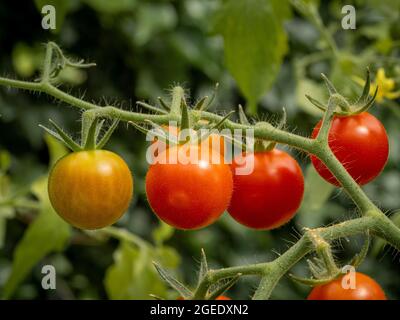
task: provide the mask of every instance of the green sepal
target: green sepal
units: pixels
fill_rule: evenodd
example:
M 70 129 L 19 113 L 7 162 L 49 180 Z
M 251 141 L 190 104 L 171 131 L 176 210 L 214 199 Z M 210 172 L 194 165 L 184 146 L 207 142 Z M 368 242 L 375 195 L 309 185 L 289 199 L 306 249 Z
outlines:
M 61 142 L 72 151 L 77 152 L 82 150 L 82 147 L 78 144 L 67 134 L 53 121 L 50 118 L 49 121 L 56 131 L 56 132 L 42 125 L 38 125 L 52 136 Z
M 146 135 L 150 134 L 155 138 L 156 138 L 162 142 L 169 145 L 177 145 L 177 141 L 172 139 L 168 132 L 158 125 L 149 120 L 145 121 L 147 122 L 156 130 L 150 130 L 131 121 L 128 121 L 128 124 L 132 125 L 134 127 L 139 131 Z
M 205 103 L 208 98 L 208 96 L 204 96 L 206 97 L 201 98 L 196 104 L 194 107 L 195 110 L 202 110 L 203 107 Z
M 97 139 L 96 135 L 98 123 L 98 118 L 96 117 L 89 117 L 85 118 L 85 116 L 83 119 L 82 126 L 87 126 L 87 128 L 82 130 L 85 132 L 85 137 L 83 141 L 82 142 L 85 150 L 92 150 L 96 149 L 96 139 Z M 84 120 L 86 119 L 87 121 Z
M 160 97 L 158 97 L 158 100 L 160 105 L 165 111 L 169 112 L 170 110 L 170 108 L 164 100 Z
M 227 281 L 221 285 L 219 286 L 208 295 L 207 295 L 206 299 L 209 300 L 214 300 L 216 299 L 223 294 L 233 286 L 239 279 L 242 274 L 240 273 L 238 273 L 238 274 L 231 278 Z
M 239 113 L 239 120 L 241 124 L 246 125 L 250 125 L 250 123 L 245 113 L 241 104 L 240 103 L 238 107 Z
M 201 257 L 199 273 L 198 282 L 200 284 L 209 271 L 208 264 L 205 252 L 203 248 L 201 250 Z
M 198 142 L 202 142 L 203 141 L 207 138 L 214 132 L 211 131 L 218 129 L 222 127 L 224 123 L 234 112 L 236 111 L 232 110 L 217 123 L 215 124 L 207 130 L 207 132 L 203 134 L 198 138 Z
M 331 95 L 338 94 L 337 90 L 336 89 L 332 83 L 324 73 L 321 73 L 321 76 L 325 83 L 326 87 L 327 87 L 330 94 Z
M 193 293 L 184 285 L 175 278 L 168 272 L 155 262 L 153 262 L 153 264 L 162 279 L 166 282 L 174 289 L 185 299 L 192 299 L 193 295 Z
M 219 83 L 216 83 L 213 93 L 211 97 L 207 102 L 208 103 L 203 103 L 202 107 L 198 110 L 203 111 L 207 111 L 211 106 L 213 102 L 216 97 L 219 86 Z
M 298 277 L 292 274 L 289 274 L 289 277 L 296 282 L 300 283 L 301 284 L 314 287 L 315 286 L 323 285 L 332 281 L 341 275 L 341 273 L 339 272 L 333 276 L 328 278 L 312 279 L 314 278 L 306 278 Z
M 114 119 L 110 126 L 99 141 L 97 142 L 96 149 L 102 149 L 109 140 L 111 136 L 117 127 L 119 123 L 119 119 Z M 97 136 L 98 138 L 98 135 Z

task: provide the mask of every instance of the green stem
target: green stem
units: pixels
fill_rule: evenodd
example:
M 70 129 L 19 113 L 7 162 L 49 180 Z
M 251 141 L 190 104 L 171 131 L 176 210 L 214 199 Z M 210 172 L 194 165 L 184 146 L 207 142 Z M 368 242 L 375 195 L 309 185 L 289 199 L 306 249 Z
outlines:
M 171 104 L 170 113 L 172 115 L 180 115 L 181 113 L 181 101 L 186 98 L 185 97 L 184 89 L 182 87 L 179 86 L 175 87 L 174 86 L 172 93 L 172 100 Z
M 50 41 L 46 46 L 46 50 L 45 57 L 43 63 L 41 78 L 42 77 L 41 83 L 48 83 L 50 79 L 51 66 L 52 62 L 53 51 L 53 47 Z
M 239 129 L 244 131 L 248 129 L 254 130 L 254 137 L 274 142 L 288 145 L 316 156 L 326 165 L 360 209 L 364 216 L 360 218 L 351 220 L 325 228 L 316 229 L 323 239 L 327 241 L 362 233 L 368 231 L 384 239 L 400 251 L 400 231 L 384 213 L 378 209 L 349 174 L 333 153 L 329 147 L 327 138 L 323 135 L 323 139 L 312 139 L 304 137 L 275 128 L 268 124 L 253 126 L 246 124 L 240 124 L 226 119 L 223 126 L 231 130 Z M 210 286 L 223 279 L 234 277 L 239 274 L 248 275 L 258 275 L 262 277 L 259 287 L 254 295 L 254 299 L 267 299 L 282 276 L 287 272 L 301 259 L 314 248 L 306 234 L 288 250 L 276 259 L 270 262 L 214 270 L 210 270 L 200 283 L 194 296 L 204 298 Z M 174 88 L 170 113 L 163 115 L 137 113 L 119 109 L 111 106 L 102 107 L 74 97 L 62 91 L 50 84 L 47 77 L 50 71 L 50 67 L 44 69 L 42 82 L 38 83 L 6 79 L 0 76 L 0 85 L 47 93 L 59 100 L 85 110 L 89 110 L 93 116 L 130 121 L 138 123 L 150 120 L 158 124 L 166 124 L 170 121 L 180 121 L 180 111 L 181 102 L 184 97 L 184 90 L 180 87 Z M 145 241 L 126 231 L 109 226 L 101 231 L 119 239 L 131 242 L 145 249 L 148 245 Z M 190 114 L 195 119 L 202 119 L 214 123 L 220 122 L 224 117 L 209 112 L 191 109 Z M 327 113 L 323 131 L 328 132 L 332 116 Z M 47 48 L 45 67 L 51 65 L 51 49 Z

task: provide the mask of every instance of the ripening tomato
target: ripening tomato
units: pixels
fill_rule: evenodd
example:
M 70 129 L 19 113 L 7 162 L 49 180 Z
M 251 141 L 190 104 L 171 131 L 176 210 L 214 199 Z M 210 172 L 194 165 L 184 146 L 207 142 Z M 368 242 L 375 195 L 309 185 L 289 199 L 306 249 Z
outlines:
M 356 180 L 358 184 L 363 185 L 369 182 L 378 176 L 383 169 L 388 159 L 389 147 L 387 134 L 385 128 L 379 120 L 367 112 L 364 112 L 359 114 L 345 117 L 341 116 L 335 116 L 332 123 L 329 134 L 329 146 L 337 158 L 344 166 L 350 175 Z M 332 184 L 338 186 L 340 185 L 336 178 L 332 175 L 328 169 L 319 159 L 312 155 L 311 158 L 313 164 L 318 173 L 327 181 Z M 313 130 L 312 138 L 316 137 L 319 131 L 321 124 L 321 120 Z
M 281 226 L 290 220 L 294 215 L 298 209 L 301 203 L 304 191 L 304 179 L 301 169 L 296 160 L 284 151 L 274 149 L 270 151 L 242 154 L 243 160 L 235 159 L 232 165 L 234 184 L 233 193 L 230 205 L 228 211 L 231 216 L 240 223 L 248 227 L 256 229 L 272 229 Z M 239 175 L 236 170 L 246 166 L 253 166 L 253 170 L 249 174 Z
M 132 198 L 133 186 L 133 181 L 130 170 L 124 160 L 116 154 L 112 152 L 104 150 L 92 150 L 72 153 L 60 159 L 54 166 L 50 173 L 48 185 L 49 198 L 56 212 L 65 220 L 69 223 L 79 228 L 86 229 L 95 229 L 104 227 L 112 224 L 118 220 L 127 209 Z
M 179 229 L 198 229 L 206 226 L 212 223 L 222 214 L 229 204 L 232 192 L 232 176 L 229 165 L 225 164 L 222 155 L 209 148 L 207 153 L 201 152 L 201 148 L 196 145 L 183 145 L 169 148 L 159 155 L 159 159 L 170 159 L 170 154 L 182 156 L 190 161 L 183 162 L 181 161 L 167 161 L 164 163 L 156 163 L 151 165 L 146 177 L 146 191 L 149 203 L 154 212 L 160 219 L 173 226 Z M 199 158 L 195 161 L 190 160 L 188 153 L 199 154 Z
M 351 284 L 350 277 L 353 275 L 350 273 L 338 278 L 333 281 L 323 285 L 319 286 L 313 288 L 307 299 L 310 300 L 387 300 L 387 299 L 383 290 L 378 283 L 368 276 L 356 271 L 354 280 L 355 288 L 353 289 L 342 286 L 342 280 L 346 285 Z

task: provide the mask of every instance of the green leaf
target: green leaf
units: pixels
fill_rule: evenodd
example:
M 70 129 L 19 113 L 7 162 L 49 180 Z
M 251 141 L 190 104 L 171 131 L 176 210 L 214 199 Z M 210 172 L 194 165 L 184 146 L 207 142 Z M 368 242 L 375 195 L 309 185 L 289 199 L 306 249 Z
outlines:
M 117 14 L 125 11 L 126 12 L 133 11 L 135 8 L 137 4 L 137 0 L 112 0 L 114 1 L 106 0 L 83 0 L 83 1 L 97 11 L 104 13 L 111 14 Z
M 323 103 L 327 101 L 327 96 L 325 88 L 321 85 L 311 80 L 303 78 L 298 81 L 296 91 L 296 95 L 297 103 L 301 109 L 311 115 L 316 116 L 322 116 L 323 112 L 313 105 L 306 96 L 307 95 L 311 96 L 313 99 Z
M 158 272 L 160 277 L 166 282 L 174 289 L 185 299 L 190 299 L 193 295 L 191 291 L 184 285 L 180 282 L 167 271 L 163 268 L 157 263 L 153 262 L 155 268 Z
M 306 169 L 305 178 L 305 191 L 300 211 L 296 218 L 297 223 L 303 227 L 310 227 L 310 228 L 319 226 L 322 221 L 320 220 L 324 218 L 320 213 L 320 211 L 329 198 L 335 187 L 328 183 L 322 178 L 319 175 L 314 168 L 311 163 Z
M 107 270 L 104 282 L 107 293 L 110 299 L 151 299 L 150 293 L 159 296 L 165 296 L 167 288 L 165 284 L 160 278 L 152 266 L 152 261 L 154 258 L 154 253 L 152 249 L 148 247 L 142 247 L 138 248 L 131 245 L 123 240 L 114 254 L 114 264 Z
M 0 171 L 2 171 L 4 172 L 8 170 L 11 164 L 11 156 L 9 152 L 4 150 L 0 151 Z
M 132 38 L 135 44 L 139 46 L 143 46 L 160 33 L 168 30 L 172 30 L 176 25 L 178 20 L 174 6 L 169 3 L 158 3 L 144 2 L 137 8 L 135 20 L 136 24 L 132 31 Z
M 70 226 L 59 217 L 53 209 L 48 198 L 47 187 L 47 177 L 42 177 L 34 183 L 32 190 L 33 194 L 39 199 L 41 205 L 38 216 L 29 226 L 14 251 L 12 269 L 11 273 L 4 287 L 3 294 L 3 298 L 10 298 L 20 284 L 33 268 L 47 255 L 52 252 L 61 251 L 66 245 L 71 233 Z
M 250 114 L 256 113 L 256 107 L 260 98 L 272 85 L 278 74 L 284 55 L 287 51 L 287 38 L 283 26 L 283 20 L 290 16 L 289 0 L 226 0 L 216 15 L 214 30 L 223 36 L 224 40 L 225 58 L 227 67 L 237 82 L 240 89 L 247 100 Z
M 50 168 L 62 157 L 68 153 L 68 151 L 64 144 L 59 142 L 59 141 L 48 134 L 47 133 L 44 137 L 46 143 L 49 151 L 50 160 L 49 164 Z
M 153 239 L 157 246 L 164 244 L 162 243 L 164 242 L 171 238 L 174 233 L 175 229 L 169 225 L 161 221 L 160 220 L 159 226 L 153 230 L 152 235 Z

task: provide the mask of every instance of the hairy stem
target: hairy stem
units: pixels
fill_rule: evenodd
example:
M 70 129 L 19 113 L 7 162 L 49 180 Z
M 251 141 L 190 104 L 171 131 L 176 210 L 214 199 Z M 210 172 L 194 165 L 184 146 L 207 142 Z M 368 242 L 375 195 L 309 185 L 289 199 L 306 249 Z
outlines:
M 326 165 L 361 211 L 362 217 L 337 224 L 329 227 L 314 229 L 326 242 L 336 239 L 370 231 L 370 233 L 382 238 L 395 247 L 400 250 L 400 231 L 387 216 L 374 205 L 361 188 L 348 173 L 329 147 L 328 142 L 328 134 L 333 115 L 335 101 L 332 100 L 324 117 L 319 136 L 315 139 L 306 138 L 271 126 L 267 123 L 259 123 L 255 127 L 248 124 L 241 124 L 228 120 L 224 121 L 223 126 L 231 130 L 237 129 L 242 130 L 252 129 L 256 138 L 287 145 L 316 156 Z M 100 117 L 140 123 L 149 120 L 161 125 L 173 121 L 180 123 L 181 119 L 181 104 L 185 98 L 183 88 L 177 87 L 173 88 L 171 105 L 169 114 L 146 114 L 119 109 L 112 106 L 100 106 L 83 100 L 66 93 L 50 83 L 53 45 L 48 44 L 46 51 L 46 56 L 43 67 L 42 78 L 40 82 L 33 82 L 14 80 L 0 77 L 0 85 L 38 92 L 43 92 L 70 105 L 86 110 L 85 116 L 94 119 Z M 240 275 L 256 275 L 261 276 L 260 284 L 254 295 L 254 299 L 267 299 L 282 276 L 286 273 L 301 259 L 313 249 L 309 234 L 309 230 L 289 249 L 275 260 L 256 264 L 209 270 L 200 282 L 194 294 L 194 298 L 205 299 L 210 286 L 222 280 Z M 144 241 L 130 233 L 113 227 L 107 227 L 102 232 L 122 240 L 128 241 L 143 247 L 147 245 Z M 190 119 L 205 120 L 211 123 L 219 123 L 224 117 L 210 112 L 199 110 L 189 110 Z M 336 53 L 337 49 L 328 37 L 332 51 Z M 316 21 L 318 26 L 318 19 L 314 17 Z

